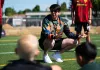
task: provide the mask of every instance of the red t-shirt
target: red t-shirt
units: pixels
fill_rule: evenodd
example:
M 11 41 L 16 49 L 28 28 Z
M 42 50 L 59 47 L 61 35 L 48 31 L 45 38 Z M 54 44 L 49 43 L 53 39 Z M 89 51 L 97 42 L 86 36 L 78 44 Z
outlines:
M 2 24 L 2 9 L 4 2 L 4 0 L 0 0 L 0 24 Z
M 87 22 L 89 18 L 89 9 L 93 7 L 92 6 L 91 0 L 72 0 L 72 9 L 75 10 L 75 21 L 82 22 Z

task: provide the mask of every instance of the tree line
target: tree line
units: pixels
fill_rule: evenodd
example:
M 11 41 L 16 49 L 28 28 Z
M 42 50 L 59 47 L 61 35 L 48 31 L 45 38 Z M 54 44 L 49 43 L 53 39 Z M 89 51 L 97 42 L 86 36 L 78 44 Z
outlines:
M 98 15 L 99 14 L 100 15 L 99 11 L 100 13 L 100 0 L 92 0 L 93 8 L 94 14 L 93 14 L 96 18 Z
M 5 12 L 4 12 L 6 16 L 13 16 L 15 14 L 25 14 L 27 12 L 41 12 L 40 7 L 41 6 L 37 5 L 32 9 L 27 8 L 23 10 L 21 10 L 17 12 L 16 11 L 15 9 L 11 7 L 7 7 L 5 10 Z M 66 2 L 63 2 L 61 5 L 61 11 L 67 11 L 68 10 L 67 7 Z M 49 10 L 44 10 L 47 11 Z

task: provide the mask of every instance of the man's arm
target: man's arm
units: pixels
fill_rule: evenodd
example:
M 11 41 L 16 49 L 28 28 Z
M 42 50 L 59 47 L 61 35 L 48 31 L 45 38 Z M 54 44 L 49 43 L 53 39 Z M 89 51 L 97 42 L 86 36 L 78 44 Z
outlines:
M 75 8 L 74 1 L 72 0 L 71 12 L 72 18 L 72 24 L 74 24 L 75 18 Z
M 72 15 L 72 24 L 74 24 L 75 18 L 74 10 L 72 9 L 71 13 Z
M 89 23 L 91 26 L 92 20 L 91 22 L 92 18 L 92 8 L 90 8 L 89 11 Z
M 51 33 L 51 27 L 48 20 L 46 19 L 47 18 L 43 19 L 42 27 L 43 31 L 43 35 L 44 34 L 46 38 L 50 39 L 54 39 L 56 37 L 52 34 Z
M 91 0 L 89 0 L 89 18 L 88 16 L 89 20 L 89 24 L 91 25 L 92 15 L 92 6 L 93 8 Z
M 78 37 L 79 36 L 70 31 L 69 27 L 66 25 L 64 27 L 64 32 L 65 34 L 68 38 L 77 39 Z
M 1 6 L 3 9 L 4 0 L 1 0 Z

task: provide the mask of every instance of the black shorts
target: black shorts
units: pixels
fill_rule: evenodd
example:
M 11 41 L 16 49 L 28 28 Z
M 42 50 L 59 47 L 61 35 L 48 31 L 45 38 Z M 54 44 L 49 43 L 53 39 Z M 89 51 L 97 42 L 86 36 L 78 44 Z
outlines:
M 88 25 L 89 27 L 89 23 L 87 22 L 75 22 L 75 30 L 77 33 L 81 33 L 82 29 L 82 26 L 85 32 L 89 32 Z
M 60 39 L 55 41 L 55 44 L 53 48 L 51 49 L 54 50 L 61 50 L 62 48 L 61 47 L 63 39 L 63 38 Z M 44 40 L 43 39 L 39 39 L 39 45 L 42 50 L 44 50 L 44 48 L 43 44 Z

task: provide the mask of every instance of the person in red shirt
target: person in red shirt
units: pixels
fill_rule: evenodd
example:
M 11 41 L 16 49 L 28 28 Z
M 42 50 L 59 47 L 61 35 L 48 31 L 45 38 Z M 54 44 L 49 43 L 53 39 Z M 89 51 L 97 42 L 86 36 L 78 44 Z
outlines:
M 4 2 L 4 0 L 0 0 L 0 39 L 2 35 L 1 36 L 2 30 L 2 10 Z
M 84 28 L 84 33 L 86 36 L 86 41 L 89 42 L 90 42 L 90 34 L 89 34 L 91 22 L 92 16 L 92 5 L 91 0 L 72 0 L 72 24 L 76 23 L 75 24 L 75 28 L 76 34 L 81 35 L 82 27 Z M 78 40 L 80 44 L 80 37 Z

